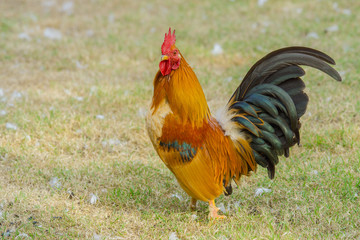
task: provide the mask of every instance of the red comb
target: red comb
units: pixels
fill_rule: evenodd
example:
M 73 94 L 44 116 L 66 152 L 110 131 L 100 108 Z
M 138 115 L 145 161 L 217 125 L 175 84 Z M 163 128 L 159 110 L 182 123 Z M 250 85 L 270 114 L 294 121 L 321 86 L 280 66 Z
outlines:
M 165 36 L 164 41 L 161 48 L 162 54 L 166 54 L 165 53 L 170 51 L 171 46 L 175 44 L 176 40 L 175 31 L 174 29 L 172 35 L 171 32 L 171 28 L 169 28 L 169 31 L 167 35 L 165 32 Z

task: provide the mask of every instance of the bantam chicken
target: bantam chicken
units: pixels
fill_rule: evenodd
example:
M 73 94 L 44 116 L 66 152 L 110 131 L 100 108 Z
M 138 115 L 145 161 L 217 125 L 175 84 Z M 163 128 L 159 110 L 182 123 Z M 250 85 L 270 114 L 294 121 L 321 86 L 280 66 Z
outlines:
M 154 92 L 150 109 L 146 119 L 146 126 L 152 143 L 156 151 L 166 166 L 170 169 L 185 192 L 191 196 L 190 208 L 195 211 L 197 199 L 209 203 L 209 218 L 224 218 L 219 213 L 214 200 L 222 194 L 228 195 L 232 193 L 231 180 L 238 184 L 242 175 L 248 175 L 257 169 L 257 165 L 267 168 L 269 178 L 273 180 L 275 173 L 275 165 L 279 162 L 278 157 L 282 155 L 288 157 L 290 147 L 300 142 L 300 117 L 304 115 L 309 99 L 304 91 L 305 85 L 301 78 L 306 72 L 298 65 L 304 65 L 316 68 L 326 73 L 337 81 L 342 81 L 339 73 L 327 64 L 335 64 L 334 60 L 326 54 L 310 48 L 300 47 L 289 47 L 280 49 L 270 53 L 257 62 L 251 68 L 224 108 L 214 117 L 210 111 L 202 88 L 194 72 L 178 49 L 175 45 L 175 34 L 170 28 L 161 47 L 162 55 L 158 71 L 153 82 Z

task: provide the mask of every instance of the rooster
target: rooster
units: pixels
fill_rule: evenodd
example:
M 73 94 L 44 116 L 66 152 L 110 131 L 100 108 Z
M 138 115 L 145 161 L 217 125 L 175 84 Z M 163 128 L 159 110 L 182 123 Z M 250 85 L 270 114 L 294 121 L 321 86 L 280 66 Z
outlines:
M 153 81 L 154 91 L 151 106 L 146 118 L 147 131 L 153 145 L 160 158 L 175 176 L 179 184 L 191 198 L 190 209 L 195 210 L 198 199 L 209 203 L 209 218 L 213 219 L 224 218 L 223 214 L 219 216 L 214 200 L 222 194 L 228 195 L 232 193 L 231 182 L 238 184 L 242 175 L 249 176 L 250 172 L 256 171 L 258 165 L 267 168 L 269 178 L 273 180 L 275 173 L 275 166 L 279 161 L 278 157 L 282 155 L 289 158 L 289 148 L 300 142 L 300 117 L 304 115 L 309 99 L 304 91 L 305 85 L 301 78 L 306 72 L 298 65 L 304 65 L 319 69 L 336 80 L 341 81 L 340 74 L 328 64 L 336 64 L 331 57 L 317 50 L 304 47 L 288 47 L 271 52 L 253 65 L 224 108 L 214 117 L 210 111 L 202 88 L 195 74 L 175 44 L 176 39 L 174 31 L 169 30 L 160 49 L 162 53 L 159 69 Z

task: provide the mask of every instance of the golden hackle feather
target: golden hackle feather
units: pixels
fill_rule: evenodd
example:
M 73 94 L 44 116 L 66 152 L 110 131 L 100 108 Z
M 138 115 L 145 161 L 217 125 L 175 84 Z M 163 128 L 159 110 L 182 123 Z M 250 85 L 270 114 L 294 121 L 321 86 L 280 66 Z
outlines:
M 201 125 L 203 121 L 209 117 L 210 113 L 206 100 L 206 99 L 200 84 L 194 72 L 182 56 L 180 67 L 176 71 L 172 71 L 170 75 L 164 76 L 159 71 L 156 75 L 154 81 L 154 95 L 151 109 L 155 110 L 160 102 L 165 96 L 174 114 L 181 119 L 184 123 L 188 121 L 196 125 Z

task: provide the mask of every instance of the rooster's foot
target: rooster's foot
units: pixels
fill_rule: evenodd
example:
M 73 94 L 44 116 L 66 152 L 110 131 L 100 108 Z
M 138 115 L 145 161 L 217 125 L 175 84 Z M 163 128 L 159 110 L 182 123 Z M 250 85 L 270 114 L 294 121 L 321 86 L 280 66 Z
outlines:
M 216 207 L 215 204 L 214 200 L 210 200 L 212 201 L 209 201 L 209 219 L 223 219 L 227 217 L 223 215 L 220 215 L 218 214 L 219 208 Z

